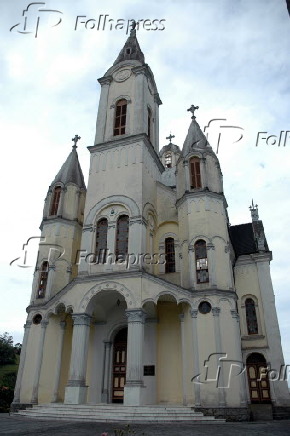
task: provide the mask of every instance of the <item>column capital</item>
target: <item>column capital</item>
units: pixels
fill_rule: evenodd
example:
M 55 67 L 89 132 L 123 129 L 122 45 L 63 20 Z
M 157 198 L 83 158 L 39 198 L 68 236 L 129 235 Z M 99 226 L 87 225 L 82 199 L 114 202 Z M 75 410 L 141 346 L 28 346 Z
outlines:
M 40 324 L 41 324 L 41 328 L 47 329 L 46 328 L 49 323 L 49 321 L 42 320 Z
M 198 313 L 198 309 L 193 309 L 191 310 L 190 311 L 191 317 L 193 318 L 197 318 Z
M 218 307 L 213 307 L 212 309 L 212 313 L 214 317 L 216 316 L 220 316 L 219 315 L 221 311 L 222 310 Z
M 179 318 L 181 323 L 185 322 L 184 321 L 184 313 L 180 314 L 179 313 Z
M 232 318 L 237 319 L 235 320 L 239 321 L 239 315 L 237 311 L 236 310 L 232 310 L 230 311 L 231 313 Z
M 76 325 L 83 325 L 90 326 L 91 320 L 92 317 L 89 315 L 85 313 L 81 313 L 77 314 L 73 314 L 72 316 L 73 322 L 74 327 Z
M 145 323 L 146 313 L 143 309 L 127 309 L 126 311 L 125 309 L 126 316 L 128 320 L 128 323 Z
M 26 322 L 23 327 L 25 328 L 23 329 L 29 329 L 31 327 L 32 323 L 32 321 L 26 321 Z

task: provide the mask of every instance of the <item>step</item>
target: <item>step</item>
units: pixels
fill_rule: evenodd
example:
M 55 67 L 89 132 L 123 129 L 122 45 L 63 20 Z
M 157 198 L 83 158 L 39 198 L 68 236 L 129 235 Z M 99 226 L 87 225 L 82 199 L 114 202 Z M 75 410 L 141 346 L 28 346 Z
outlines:
M 224 423 L 225 419 L 216 419 L 212 416 L 205 416 L 200 412 L 196 412 L 191 407 L 181 406 L 142 406 L 138 407 L 134 406 L 112 405 L 68 405 L 55 403 L 51 404 L 36 405 L 31 408 L 13 413 L 16 416 L 24 416 L 28 418 L 51 420 L 49 419 L 76 421 L 113 422 L 125 422 L 152 423 L 177 422 L 212 423 Z

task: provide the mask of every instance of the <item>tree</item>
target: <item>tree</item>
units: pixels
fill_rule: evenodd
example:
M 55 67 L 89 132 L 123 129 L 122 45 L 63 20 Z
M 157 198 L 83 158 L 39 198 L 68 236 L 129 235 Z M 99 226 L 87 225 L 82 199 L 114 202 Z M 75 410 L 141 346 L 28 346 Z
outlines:
M 14 349 L 13 344 L 13 340 L 12 336 L 9 335 L 8 332 L 6 332 L 0 335 L 0 365 L 13 364 L 16 362 L 15 350 Z

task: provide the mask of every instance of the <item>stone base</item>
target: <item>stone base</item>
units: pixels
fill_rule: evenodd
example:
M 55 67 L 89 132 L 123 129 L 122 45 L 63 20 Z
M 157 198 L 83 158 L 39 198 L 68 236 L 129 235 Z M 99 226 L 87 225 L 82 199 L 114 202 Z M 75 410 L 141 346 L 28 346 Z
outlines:
M 129 406 L 138 406 L 143 405 L 143 399 L 144 385 L 125 385 L 124 390 L 124 405 Z
M 30 403 L 11 403 L 10 407 L 10 411 L 11 413 L 15 413 L 19 411 L 20 410 L 26 410 L 27 408 L 31 408 L 34 406 Z
M 225 419 L 229 422 L 233 422 L 250 421 L 250 411 L 248 407 L 229 407 L 211 408 L 197 407 L 193 407 L 196 412 L 201 412 L 206 416 L 213 416 L 216 418 Z
M 88 387 L 86 386 L 66 386 L 65 391 L 64 405 L 65 404 L 86 404 L 87 400 L 87 393 Z
M 273 418 L 276 420 L 286 419 L 290 419 L 290 406 L 273 406 Z

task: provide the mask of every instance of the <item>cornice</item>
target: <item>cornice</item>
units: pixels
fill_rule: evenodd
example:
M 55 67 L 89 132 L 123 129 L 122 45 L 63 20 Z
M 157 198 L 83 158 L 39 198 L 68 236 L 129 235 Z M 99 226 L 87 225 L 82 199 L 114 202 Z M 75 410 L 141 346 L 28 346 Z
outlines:
M 177 198 L 176 207 L 180 207 L 187 199 L 190 199 L 201 198 L 205 196 L 211 198 L 222 200 L 225 206 L 226 207 L 227 207 L 227 203 L 225 197 L 223 193 L 217 193 L 210 191 L 206 188 L 196 191 L 190 191 L 192 192 L 186 191 L 183 195 L 183 196 L 178 199 Z
M 123 146 L 130 144 L 133 144 L 137 142 L 143 142 L 146 146 L 149 152 L 153 158 L 160 172 L 163 173 L 165 169 L 161 162 L 159 157 L 147 136 L 148 135 L 144 133 L 133 135 L 122 135 L 122 137 L 114 140 L 105 142 L 91 146 L 87 147 L 91 154 L 92 153 L 97 152 L 101 152 L 114 149 Z

